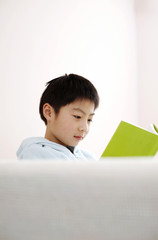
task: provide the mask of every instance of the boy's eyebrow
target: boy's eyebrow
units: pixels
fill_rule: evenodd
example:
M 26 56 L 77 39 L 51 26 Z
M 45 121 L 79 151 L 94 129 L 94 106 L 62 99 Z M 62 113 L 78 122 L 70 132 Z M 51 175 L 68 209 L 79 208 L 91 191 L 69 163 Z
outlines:
M 82 109 L 78 108 L 73 108 L 72 110 L 78 111 L 84 114 L 85 116 L 86 114 Z M 95 115 L 95 113 L 90 113 L 92 114 L 88 114 L 92 116 L 93 115 Z

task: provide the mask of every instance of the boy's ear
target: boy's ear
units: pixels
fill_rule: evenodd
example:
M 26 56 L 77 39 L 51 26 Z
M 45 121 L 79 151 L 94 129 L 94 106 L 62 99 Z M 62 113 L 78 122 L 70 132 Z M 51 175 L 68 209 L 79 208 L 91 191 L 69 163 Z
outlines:
M 52 106 L 50 104 L 46 103 L 43 105 L 43 114 L 47 121 L 51 120 L 52 116 L 53 113 L 54 115 L 54 110 Z

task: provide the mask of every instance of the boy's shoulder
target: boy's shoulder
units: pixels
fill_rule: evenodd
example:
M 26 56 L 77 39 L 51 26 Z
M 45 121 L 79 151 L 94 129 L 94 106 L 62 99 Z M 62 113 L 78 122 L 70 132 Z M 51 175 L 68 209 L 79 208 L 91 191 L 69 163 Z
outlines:
M 48 140 L 43 137 L 31 137 L 23 140 L 19 148 L 16 153 L 18 158 L 21 159 L 26 159 L 26 158 L 30 159 L 39 158 L 39 159 L 43 158 L 47 158 L 49 153 L 48 149 L 47 147 L 47 152 L 45 146 L 53 148 L 54 147 L 58 148 L 55 143 L 52 142 Z
M 88 151 L 78 148 L 80 147 L 75 147 L 74 149 L 74 153 L 73 153 L 66 147 L 62 145 L 50 141 L 43 137 L 30 137 L 32 138 L 27 138 L 23 140 L 16 154 L 17 154 L 18 159 L 55 159 L 74 160 L 96 160 Z

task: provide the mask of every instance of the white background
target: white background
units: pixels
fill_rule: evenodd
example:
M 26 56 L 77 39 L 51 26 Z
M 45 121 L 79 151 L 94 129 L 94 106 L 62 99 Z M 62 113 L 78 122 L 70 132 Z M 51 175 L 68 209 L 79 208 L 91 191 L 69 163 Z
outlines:
M 158 33 L 158 0 L 152 0 L 59 0 L 0 0 L 0 64 L 1 68 L 0 75 L 0 81 L 1 85 L 0 90 L 0 108 L 1 112 L 0 123 L 0 159 L 16 158 L 16 151 L 23 139 L 27 137 L 36 136 L 44 136 L 45 130 L 45 126 L 39 115 L 38 110 L 40 97 L 45 87 L 45 83 L 53 78 L 58 77 L 66 73 L 73 73 L 81 75 L 91 80 L 98 90 L 101 102 L 91 127 L 91 131 L 85 140 L 81 143 L 81 147 L 85 148 L 98 157 L 99 157 L 110 139 L 120 121 L 123 120 L 147 128 L 151 122 L 158 123 L 157 95 L 158 83 L 157 79 Z

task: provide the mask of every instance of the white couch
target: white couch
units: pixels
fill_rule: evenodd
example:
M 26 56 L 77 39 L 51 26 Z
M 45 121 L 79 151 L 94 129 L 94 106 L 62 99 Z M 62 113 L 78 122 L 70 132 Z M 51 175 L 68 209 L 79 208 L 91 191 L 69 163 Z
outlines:
M 124 158 L 112 159 L 107 158 L 95 163 L 86 162 L 38 161 L 0 161 L 0 240 L 158 240 L 158 162 L 150 158 Z

